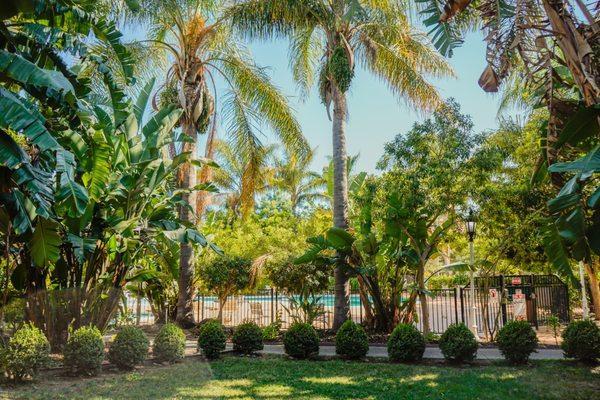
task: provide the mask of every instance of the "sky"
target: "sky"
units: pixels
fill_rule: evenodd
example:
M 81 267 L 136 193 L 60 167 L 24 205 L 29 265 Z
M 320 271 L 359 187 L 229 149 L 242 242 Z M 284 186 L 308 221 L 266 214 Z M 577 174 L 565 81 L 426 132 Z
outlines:
M 360 154 L 356 169 L 358 171 L 376 172 L 376 165 L 383 152 L 384 144 L 390 141 L 398 134 L 408 131 L 414 123 L 424 119 L 429 116 L 415 111 L 389 92 L 385 83 L 367 72 L 357 67 L 350 91 L 347 93 L 349 114 L 346 137 L 349 156 Z M 287 42 L 283 39 L 267 42 L 254 42 L 246 44 L 255 62 L 269 73 L 272 81 L 289 100 L 305 136 L 311 147 L 318 149 L 313 164 L 313 170 L 320 171 L 327 162 L 327 158 L 332 152 L 331 122 L 321 101 L 316 86 L 307 99 L 301 101 L 289 67 Z M 481 32 L 473 32 L 467 35 L 462 46 L 454 50 L 454 56 L 448 59 L 456 74 L 456 78 L 435 79 L 430 81 L 436 86 L 443 98 L 454 97 L 461 106 L 462 112 L 471 116 L 473 120 L 475 133 L 492 129 L 497 126 L 498 95 L 486 94 L 477 84 L 478 79 L 485 66 L 485 45 Z M 137 28 L 135 34 L 129 27 L 124 27 L 126 39 L 140 39 L 145 35 Z M 277 138 L 266 129 L 259 137 L 265 143 L 277 143 Z M 217 88 L 225 85 L 217 79 Z M 203 149 L 203 138 L 198 149 Z M 220 121 L 219 126 L 225 126 Z

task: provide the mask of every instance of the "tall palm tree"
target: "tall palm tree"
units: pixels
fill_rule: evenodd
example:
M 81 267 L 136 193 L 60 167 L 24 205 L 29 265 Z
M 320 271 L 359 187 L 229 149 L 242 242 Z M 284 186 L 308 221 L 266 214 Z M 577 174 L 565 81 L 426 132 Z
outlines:
M 295 78 L 306 93 L 317 75 L 321 99 L 328 109 L 333 103 L 333 125 L 334 201 L 333 213 L 335 227 L 348 229 L 348 189 L 346 161 L 346 124 L 348 117 L 346 94 L 351 85 L 357 63 L 386 82 L 392 92 L 419 109 L 429 109 L 439 104 L 440 100 L 435 88 L 425 80 L 427 76 L 441 77 L 451 74 L 451 69 L 441 56 L 430 46 L 424 35 L 412 29 L 399 0 L 240 0 L 227 11 L 234 27 L 245 33 L 248 37 L 261 39 L 279 37 L 291 38 L 290 64 Z M 347 269 L 340 265 L 335 270 L 335 289 L 334 328 L 338 328 L 349 316 L 349 290 Z
M 292 210 L 295 214 L 300 206 L 309 201 L 328 198 L 319 190 L 325 186 L 325 182 L 322 177 L 310 170 L 310 165 L 315 157 L 316 149 L 312 149 L 303 156 L 299 156 L 295 154 L 286 152 L 284 159 L 275 159 L 275 176 L 273 182 L 273 186 L 289 194 Z
M 270 82 L 265 72 L 253 63 L 228 24 L 223 21 L 224 0 L 142 0 L 137 17 L 150 25 L 151 38 L 145 42 L 166 56 L 171 63 L 164 84 L 154 100 L 161 105 L 175 104 L 184 110 L 179 122 L 184 139 L 182 148 L 171 147 L 171 154 L 190 152 L 193 156 L 197 155 L 197 135 L 209 132 L 204 155 L 210 158 L 214 155 L 216 135 L 216 114 L 218 109 L 222 114 L 228 138 L 236 152 L 248 159 L 256 161 L 263 151 L 261 142 L 256 135 L 257 126 L 266 125 L 275 132 L 286 147 L 302 152 L 307 146 L 286 99 Z M 186 326 L 193 321 L 192 307 L 194 266 L 193 248 L 183 243 L 180 250 L 179 298 L 177 308 L 177 321 Z M 197 213 L 193 211 L 198 199 L 194 189 L 198 182 L 195 163 L 187 163 L 180 171 L 177 184 L 183 190 L 183 205 L 180 209 L 181 218 L 191 224 L 196 224 Z M 211 172 L 204 168 L 199 176 L 202 181 L 210 180 Z M 218 79 L 224 81 L 226 88 L 222 94 L 217 88 Z M 249 170 L 246 179 L 255 179 L 250 176 L 256 170 Z

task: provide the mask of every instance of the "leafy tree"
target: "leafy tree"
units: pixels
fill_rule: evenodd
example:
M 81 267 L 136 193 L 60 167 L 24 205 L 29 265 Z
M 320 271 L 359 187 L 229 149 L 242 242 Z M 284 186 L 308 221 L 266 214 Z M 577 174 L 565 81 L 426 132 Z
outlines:
M 198 152 L 197 136 L 208 132 L 207 143 L 204 153 L 209 160 L 214 157 L 217 136 L 216 113 L 220 109 L 225 120 L 226 133 L 234 150 L 251 164 L 246 169 L 244 178 L 249 184 L 258 178 L 261 155 L 264 151 L 260 140 L 256 135 L 256 126 L 266 125 L 271 128 L 288 148 L 301 152 L 305 150 L 306 144 L 297 122 L 293 116 L 285 98 L 271 83 L 266 73 L 252 62 L 224 17 L 225 2 L 196 0 L 141 0 L 139 11 L 133 15 L 150 26 L 151 39 L 145 41 L 160 54 L 166 55 L 172 63 L 167 72 L 165 82 L 155 99 L 160 106 L 175 105 L 183 110 L 179 122 L 182 133 L 182 147 L 171 146 L 171 155 L 188 152 L 195 156 Z M 202 191 L 199 196 L 189 189 L 205 184 L 212 179 L 212 169 L 207 166 L 200 169 L 200 173 L 196 174 L 196 163 L 185 163 L 178 175 L 178 186 L 184 190 L 183 202 L 195 206 L 191 208 L 184 205 L 180 208 L 180 218 L 193 224 L 209 202 L 208 193 Z M 183 243 L 180 252 L 179 296 L 177 318 L 180 323 L 187 324 L 193 321 L 192 303 L 193 297 L 194 256 L 191 248 Z M 223 78 L 227 88 L 219 94 L 214 82 L 217 77 Z M 218 99 L 222 99 L 222 104 L 216 104 Z
M 333 104 L 333 143 L 334 189 L 333 205 L 334 225 L 342 229 L 348 229 L 348 184 L 345 130 L 348 113 L 346 102 L 346 92 L 350 89 L 354 75 L 355 64 L 360 64 L 387 83 L 393 93 L 420 109 L 432 109 L 440 102 L 435 88 L 425 80 L 429 76 L 446 76 L 450 74 L 450 68 L 426 43 L 421 35 L 415 32 L 409 24 L 405 11 L 397 1 L 376 1 L 346 0 L 326 1 L 301 0 L 297 1 L 277 0 L 246 0 L 237 2 L 227 13 L 233 25 L 249 37 L 262 39 L 282 36 L 290 38 L 291 66 L 295 79 L 306 93 L 317 77 L 320 96 L 327 109 Z M 340 266 L 336 270 L 336 294 L 334 324 L 336 330 L 348 317 L 348 278 L 346 269 Z
M 203 286 L 209 291 L 216 294 L 219 304 L 218 320 L 222 323 L 222 314 L 223 308 L 229 296 L 249 288 L 257 281 L 255 279 L 257 271 L 251 260 L 238 257 L 228 257 L 224 256 L 215 259 L 211 262 L 202 265 L 198 272 L 199 277 Z

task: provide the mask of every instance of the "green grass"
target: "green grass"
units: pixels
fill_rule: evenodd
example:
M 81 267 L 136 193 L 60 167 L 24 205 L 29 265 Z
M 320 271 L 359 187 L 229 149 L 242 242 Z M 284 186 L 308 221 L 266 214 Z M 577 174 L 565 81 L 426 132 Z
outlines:
M 532 366 L 519 368 L 502 365 L 454 367 L 435 365 L 409 365 L 382 363 L 360 363 L 339 361 L 292 361 L 275 357 L 256 359 L 228 357 L 209 364 L 198 359 L 167 367 L 150 367 L 132 373 L 108 373 L 96 378 L 78 379 L 50 376 L 42 377 L 32 384 L 19 386 L 0 393 L 9 399 L 84 399 L 89 400 L 112 399 L 360 399 L 589 399 L 596 398 L 600 392 L 600 367 L 595 368 L 579 366 L 565 362 L 537 362 Z

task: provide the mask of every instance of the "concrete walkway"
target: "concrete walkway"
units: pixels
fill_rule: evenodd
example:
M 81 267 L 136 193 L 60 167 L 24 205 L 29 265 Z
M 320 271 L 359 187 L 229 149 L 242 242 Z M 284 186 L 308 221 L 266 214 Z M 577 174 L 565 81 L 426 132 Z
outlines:
M 563 351 L 559 349 L 538 349 L 538 353 L 533 353 L 530 358 L 536 360 L 559 360 L 564 359 Z M 477 359 L 484 360 L 500 360 L 505 359 L 497 348 L 480 347 L 477 353 Z M 438 346 L 432 347 L 427 346 L 424 355 L 424 359 L 440 360 L 444 358 L 441 351 Z M 379 358 L 387 358 L 387 348 L 384 346 L 371 346 L 366 357 Z M 266 344 L 260 353 L 264 354 L 283 355 L 284 353 L 283 345 L 279 344 Z M 321 345 L 319 353 L 320 356 L 336 356 L 335 347 L 330 345 Z M 197 342 L 189 340 L 186 343 L 186 354 L 192 355 L 196 353 Z M 232 350 L 232 345 L 228 342 L 226 350 Z

